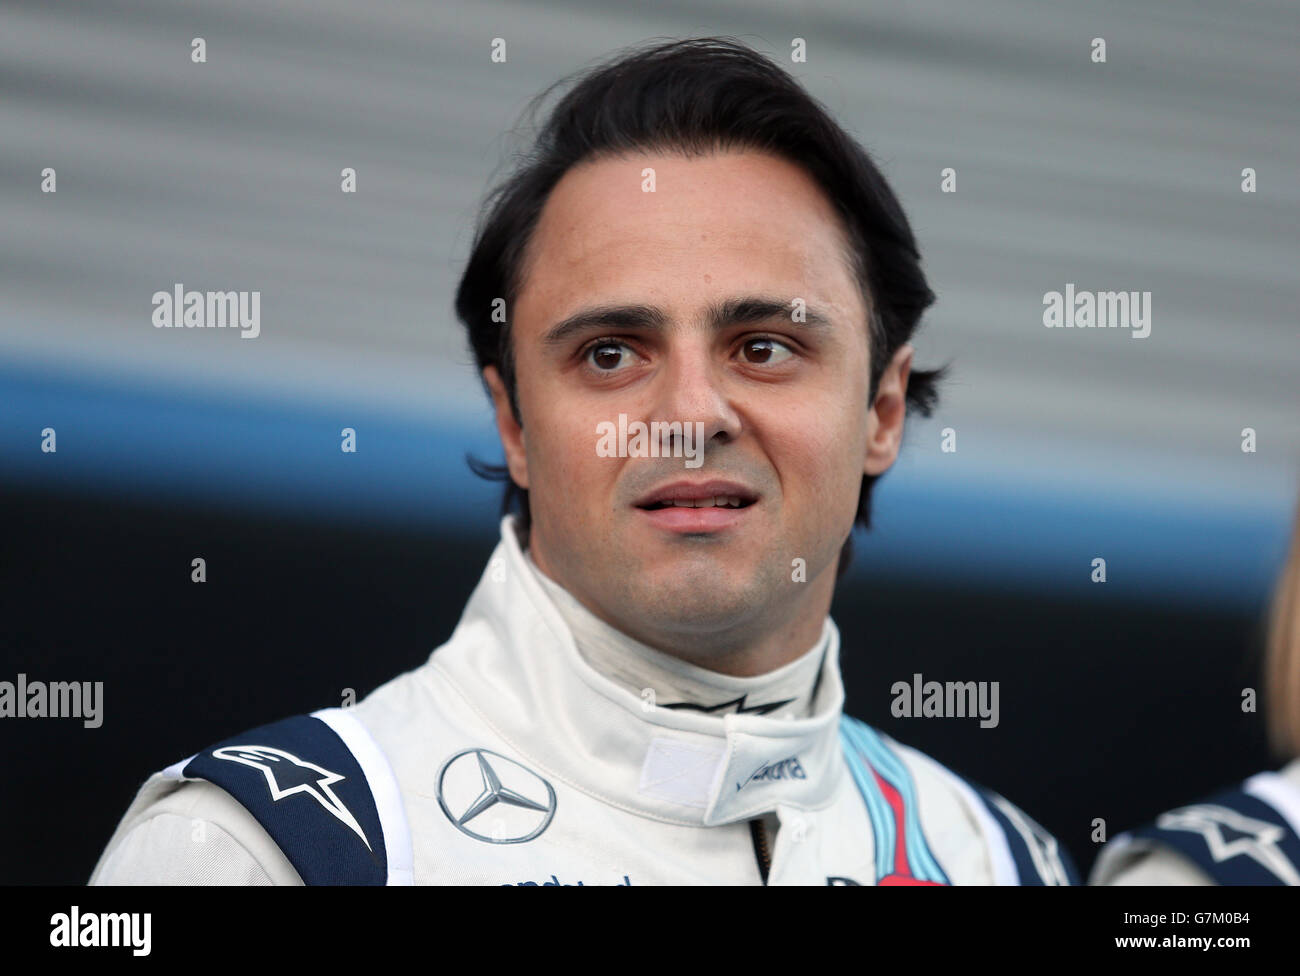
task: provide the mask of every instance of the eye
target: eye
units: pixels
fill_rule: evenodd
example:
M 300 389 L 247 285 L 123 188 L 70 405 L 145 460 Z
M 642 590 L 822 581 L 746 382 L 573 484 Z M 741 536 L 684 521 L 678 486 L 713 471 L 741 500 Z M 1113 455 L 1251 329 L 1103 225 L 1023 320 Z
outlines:
M 583 357 L 595 370 L 603 372 L 612 372 L 631 363 L 633 356 L 633 350 L 624 343 L 614 340 L 599 340 L 587 349 Z
M 745 362 L 757 365 L 774 365 L 787 359 L 793 354 L 791 349 L 783 343 L 771 338 L 753 338 L 745 341 L 740 348 Z

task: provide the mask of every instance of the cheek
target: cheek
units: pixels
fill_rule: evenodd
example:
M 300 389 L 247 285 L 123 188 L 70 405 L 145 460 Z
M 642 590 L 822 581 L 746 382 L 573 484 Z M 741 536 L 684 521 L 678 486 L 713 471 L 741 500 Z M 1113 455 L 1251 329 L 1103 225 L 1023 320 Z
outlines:
M 621 459 L 598 456 L 596 446 L 598 441 L 597 424 L 610 418 L 589 416 L 585 412 L 561 405 L 562 399 L 557 393 L 543 399 L 548 404 L 532 413 L 526 448 L 532 491 L 530 497 L 545 508 L 580 520 L 594 517 L 599 507 L 607 503 L 611 485 L 616 481 Z
M 779 461 L 787 494 L 799 493 L 806 499 L 833 506 L 846 494 L 851 494 L 850 505 L 854 505 L 860 484 L 867 440 L 867 418 L 846 414 L 842 400 L 833 406 L 827 403 L 787 411 L 777 434 L 781 457 Z
M 608 506 L 624 460 L 599 456 L 597 452 L 599 423 L 617 420 L 617 410 L 575 389 L 575 382 L 557 374 L 554 366 L 528 357 L 518 365 L 520 403 L 525 422 L 524 438 L 530 485 L 530 502 L 536 512 L 552 512 L 555 519 L 570 524 L 589 522 Z

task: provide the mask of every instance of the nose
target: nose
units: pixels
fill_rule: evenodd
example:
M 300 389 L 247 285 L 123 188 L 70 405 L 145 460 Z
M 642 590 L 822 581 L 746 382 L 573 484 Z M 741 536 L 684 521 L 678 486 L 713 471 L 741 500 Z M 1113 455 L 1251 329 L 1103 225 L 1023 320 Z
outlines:
M 741 419 L 732 402 L 727 381 L 726 363 L 719 361 L 717 352 L 706 333 L 680 334 L 665 360 L 664 367 L 657 378 L 656 419 L 689 423 L 702 423 L 702 444 L 713 447 L 732 441 L 740 436 L 742 429 Z

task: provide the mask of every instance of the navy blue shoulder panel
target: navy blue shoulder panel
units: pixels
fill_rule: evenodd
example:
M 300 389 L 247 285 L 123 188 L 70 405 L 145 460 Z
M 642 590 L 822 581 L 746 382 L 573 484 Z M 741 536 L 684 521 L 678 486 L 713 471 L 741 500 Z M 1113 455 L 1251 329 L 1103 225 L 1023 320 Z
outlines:
M 1069 854 L 1052 835 L 1021 810 L 995 792 L 971 783 L 985 807 L 1005 836 L 1021 885 L 1030 886 L 1081 885 L 1080 877 Z
M 1131 831 L 1129 836 L 1167 846 L 1188 858 L 1220 885 L 1300 885 L 1300 839 L 1285 818 L 1271 805 L 1241 789 L 1230 789 L 1199 803 L 1162 813 L 1153 824 Z
M 317 717 L 300 715 L 255 728 L 204 750 L 192 757 L 181 771 L 185 777 L 204 779 L 222 788 L 250 812 L 273 839 L 307 885 L 383 885 L 387 883 L 387 854 L 376 804 L 360 764 L 336 732 Z

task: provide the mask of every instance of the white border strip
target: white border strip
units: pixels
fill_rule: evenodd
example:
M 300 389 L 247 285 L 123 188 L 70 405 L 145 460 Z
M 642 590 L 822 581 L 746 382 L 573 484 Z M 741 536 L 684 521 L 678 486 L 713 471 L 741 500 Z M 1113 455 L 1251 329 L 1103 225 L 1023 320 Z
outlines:
M 199 753 L 195 753 L 184 759 L 162 770 L 162 775 L 167 778 L 176 780 L 187 779 L 183 774 L 184 769 Z
M 312 717 L 321 720 L 337 734 L 356 759 L 364 774 L 374 799 L 384 839 L 388 865 L 388 886 L 413 886 L 413 852 L 411 835 L 399 787 L 394 773 L 385 755 L 366 727 L 356 718 L 340 708 L 327 708 L 311 713 Z

